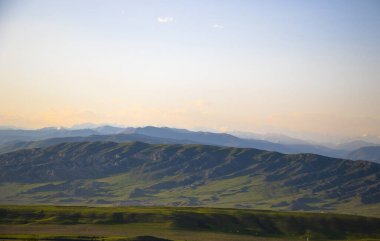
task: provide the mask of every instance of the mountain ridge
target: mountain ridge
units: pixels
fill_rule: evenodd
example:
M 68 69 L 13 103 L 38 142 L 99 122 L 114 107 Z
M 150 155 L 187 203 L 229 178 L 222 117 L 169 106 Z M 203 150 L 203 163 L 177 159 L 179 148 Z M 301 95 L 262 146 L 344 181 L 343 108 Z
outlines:
M 192 143 L 233 147 L 250 148 L 254 148 L 272 151 L 276 151 L 289 154 L 292 153 L 303 153 L 308 152 L 333 157 L 344 158 L 349 151 L 332 149 L 324 146 L 311 144 L 287 144 L 275 143 L 263 140 L 251 139 L 244 139 L 225 133 L 201 132 L 190 131 L 185 129 L 181 129 L 165 127 L 155 127 L 151 126 L 132 128 L 134 127 L 125 128 L 109 126 L 101 126 L 93 129 L 66 129 L 48 128 L 36 130 L 14 130 L 0 131 L 0 136 L 2 141 L 0 141 L 0 152 L 4 152 L 4 150 L 12 150 L 12 146 L 17 149 L 17 145 L 21 146 L 26 143 L 14 144 L 18 142 L 33 141 L 40 142 L 52 138 L 83 137 L 97 136 L 104 135 L 106 141 L 109 135 L 132 134 L 138 134 L 155 138 L 159 138 L 154 142 L 168 143 L 167 140 L 181 144 Z M 56 144 L 56 139 L 52 141 Z M 61 142 L 65 142 L 64 138 Z M 16 134 L 11 135 L 12 132 Z
M 380 146 L 366 146 L 353 151 L 349 153 L 347 157 L 353 160 L 366 160 L 373 161 L 379 163 L 380 163 Z

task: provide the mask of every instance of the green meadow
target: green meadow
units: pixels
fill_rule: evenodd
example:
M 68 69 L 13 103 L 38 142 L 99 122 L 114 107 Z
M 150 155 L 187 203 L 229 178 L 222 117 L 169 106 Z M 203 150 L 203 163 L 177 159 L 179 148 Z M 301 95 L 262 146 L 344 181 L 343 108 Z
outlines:
M 167 207 L 97 207 L 75 206 L 0 206 L 0 240 L 9 240 L 110 240 L 192 240 L 196 241 L 209 240 L 258 240 L 266 241 L 285 240 L 344 240 L 380 240 L 380 219 L 371 217 L 325 213 L 278 212 L 274 211 L 239 209 L 213 208 Z

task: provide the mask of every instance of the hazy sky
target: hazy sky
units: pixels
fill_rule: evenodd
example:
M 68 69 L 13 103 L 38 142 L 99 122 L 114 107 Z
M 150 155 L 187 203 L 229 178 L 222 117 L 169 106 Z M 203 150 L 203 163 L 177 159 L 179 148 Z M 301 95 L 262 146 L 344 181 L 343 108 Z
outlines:
M 335 136 L 380 135 L 380 1 L 357 0 L 295 1 L 286 0 L 244 1 L 235 0 L 141 1 L 48 1 L 0 1 L 0 125 L 12 125 L 30 128 L 49 126 L 69 126 L 79 123 L 116 123 L 129 126 L 158 125 L 192 128 L 206 128 L 218 130 L 243 130 L 257 132 L 311 133 Z

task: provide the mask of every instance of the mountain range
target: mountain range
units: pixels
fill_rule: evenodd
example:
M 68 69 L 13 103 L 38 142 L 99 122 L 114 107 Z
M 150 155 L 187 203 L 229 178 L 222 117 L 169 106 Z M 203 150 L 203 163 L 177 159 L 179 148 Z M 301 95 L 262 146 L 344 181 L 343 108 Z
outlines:
M 373 161 L 379 163 L 380 163 L 380 146 L 366 146 L 353 151 L 348 154 L 348 158 L 352 160 L 366 160 Z
M 234 132 L 235 135 L 224 133 L 202 132 L 198 132 L 174 128 L 146 126 L 148 127 L 132 127 L 124 128 L 104 125 L 106 126 L 95 126 L 91 129 L 63 128 L 46 128 L 34 130 L 6 129 L 0 130 L 0 153 L 8 152 L 25 148 L 44 147 L 67 142 L 94 141 L 112 141 L 117 142 L 138 141 L 156 144 L 201 144 L 232 147 L 249 148 L 253 148 L 271 151 L 275 151 L 288 154 L 307 153 L 317 154 L 331 157 L 351 159 L 352 155 L 350 153 L 360 148 L 368 146 L 380 146 L 373 143 L 358 140 L 340 144 L 332 148 L 320 144 L 316 144 L 283 135 L 273 134 L 263 136 L 242 132 Z M 362 159 L 367 160 L 376 161 L 380 158 Z

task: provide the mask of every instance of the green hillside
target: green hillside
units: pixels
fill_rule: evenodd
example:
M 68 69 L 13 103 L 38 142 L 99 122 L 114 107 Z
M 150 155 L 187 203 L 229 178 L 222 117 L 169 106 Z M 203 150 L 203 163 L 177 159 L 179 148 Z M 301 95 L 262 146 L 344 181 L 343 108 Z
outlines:
M 0 199 L 1 203 L 26 204 L 104 205 L 106 206 L 125 205 L 206 206 L 285 210 L 336 212 L 380 216 L 380 165 L 372 162 L 343 160 L 308 154 L 285 155 L 280 153 L 249 149 L 220 147 L 201 145 L 153 145 L 139 142 L 129 143 L 99 142 L 67 143 L 46 148 L 17 151 L 0 155 Z

